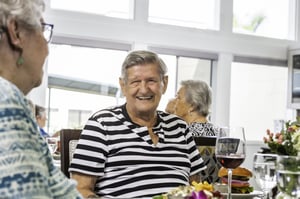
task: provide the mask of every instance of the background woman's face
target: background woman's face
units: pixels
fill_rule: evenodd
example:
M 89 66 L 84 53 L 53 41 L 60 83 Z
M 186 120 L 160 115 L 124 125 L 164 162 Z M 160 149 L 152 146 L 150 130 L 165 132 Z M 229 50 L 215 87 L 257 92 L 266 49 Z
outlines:
M 188 114 L 189 110 L 189 109 L 191 106 L 186 101 L 185 95 L 186 89 L 183 87 L 181 87 L 177 93 L 175 107 L 175 114 L 184 119 L 187 114 Z

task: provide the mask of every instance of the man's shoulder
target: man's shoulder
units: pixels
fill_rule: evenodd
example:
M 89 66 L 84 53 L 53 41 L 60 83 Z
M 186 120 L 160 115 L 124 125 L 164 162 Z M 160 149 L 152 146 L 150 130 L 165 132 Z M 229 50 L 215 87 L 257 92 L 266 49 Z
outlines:
M 166 124 L 179 125 L 187 126 L 187 123 L 181 118 L 174 114 L 167 113 L 162 111 L 159 111 L 157 112 L 161 121 L 159 122 L 162 122 Z
M 122 106 L 113 106 L 103 109 L 97 111 L 91 115 L 90 119 L 96 119 L 96 120 L 100 118 L 104 118 L 117 117 L 121 115 L 123 116 L 123 110 Z

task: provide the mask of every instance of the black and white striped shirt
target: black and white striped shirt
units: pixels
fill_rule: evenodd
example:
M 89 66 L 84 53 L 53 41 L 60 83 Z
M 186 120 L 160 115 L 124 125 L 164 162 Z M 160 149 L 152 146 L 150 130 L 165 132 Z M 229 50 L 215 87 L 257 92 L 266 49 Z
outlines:
M 137 125 L 131 121 L 126 111 L 125 105 L 121 106 L 102 110 L 94 114 L 88 121 L 83 130 L 72 160 L 69 170 L 71 172 L 78 172 L 98 177 L 95 187 L 95 192 L 100 196 L 115 198 L 150 198 L 155 195 L 167 192 L 181 185 L 187 185 L 189 181 L 190 176 L 198 173 L 202 170 L 206 168 L 200 156 L 190 132 L 186 123 L 177 117 L 160 111 L 157 112 L 158 118 L 157 124 L 153 127 L 153 131 L 159 138 L 158 144 L 154 145 L 149 135 L 147 127 Z

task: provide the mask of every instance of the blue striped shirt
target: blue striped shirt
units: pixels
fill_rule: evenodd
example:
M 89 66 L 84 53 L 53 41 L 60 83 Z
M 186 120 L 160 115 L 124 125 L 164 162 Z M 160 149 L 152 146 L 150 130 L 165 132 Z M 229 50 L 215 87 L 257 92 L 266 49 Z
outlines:
M 54 166 L 50 152 L 44 140 L 41 136 L 34 115 L 31 110 L 29 102 L 17 87 L 1 77 L 0 78 L 0 199 L 78 199 L 82 198 L 75 188 L 75 183 L 64 176 L 60 169 Z

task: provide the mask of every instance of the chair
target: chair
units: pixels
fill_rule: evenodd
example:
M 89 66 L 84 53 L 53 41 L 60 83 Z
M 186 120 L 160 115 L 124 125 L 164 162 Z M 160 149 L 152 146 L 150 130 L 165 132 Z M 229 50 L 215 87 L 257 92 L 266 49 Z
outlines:
M 193 137 L 195 142 L 197 146 L 215 146 L 216 144 L 216 137 L 212 136 L 208 137 L 209 136 L 195 136 Z
M 70 178 L 70 175 L 68 171 L 69 166 L 73 156 L 73 154 L 82 131 L 81 129 L 63 129 L 61 130 L 60 131 L 60 140 L 61 160 L 61 169 L 64 174 L 69 178 Z
M 194 137 L 194 140 L 199 150 L 201 156 L 207 168 L 206 170 L 201 171 L 200 176 L 201 174 L 201 179 L 206 181 L 209 183 L 219 182 L 220 180 L 218 176 L 218 172 L 221 167 L 220 163 L 217 160 L 215 155 L 215 151 L 216 137 L 210 137 L 201 136 L 197 137 Z

